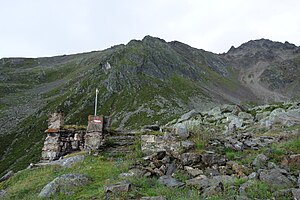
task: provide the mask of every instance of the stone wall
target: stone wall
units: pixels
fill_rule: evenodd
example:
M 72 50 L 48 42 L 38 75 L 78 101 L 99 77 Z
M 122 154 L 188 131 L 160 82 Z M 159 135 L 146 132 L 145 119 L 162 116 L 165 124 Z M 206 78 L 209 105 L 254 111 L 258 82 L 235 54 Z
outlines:
M 79 129 L 74 126 L 74 128 L 64 128 L 64 116 L 62 112 L 57 112 L 49 115 L 48 128 L 45 132 L 47 134 L 42 151 L 42 160 L 50 160 L 48 161 L 59 159 L 60 157 L 75 151 L 87 150 L 89 151 L 94 150 L 98 150 L 106 146 L 106 139 L 109 134 L 108 129 L 110 123 L 110 119 L 102 116 L 89 116 L 87 129 Z
M 55 160 L 71 152 L 83 150 L 84 146 L 84 140 L 85 130 L 65 129 L 61 129 L 56 132 L 47 132 L 47 136 L 45 140 L 43 149 L 42 150 L 42 159 L 45 160 Z

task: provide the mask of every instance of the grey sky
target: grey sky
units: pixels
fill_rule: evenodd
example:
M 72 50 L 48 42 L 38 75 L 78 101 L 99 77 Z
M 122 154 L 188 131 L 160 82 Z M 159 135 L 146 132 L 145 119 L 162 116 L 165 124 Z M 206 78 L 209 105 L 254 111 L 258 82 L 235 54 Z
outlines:
M 266 38 L 283 42 L 288 41 L 300 46 L 300 0 L 294 0 L 105 0 L 0 0 L 0 57 L 38 57 L 85 52 L 104 49 L 117 44 L 126 43 L 132 39 L 141 39 L 146 35 L 157 36 L 168 41 L 177 40 L 195 47 L 218 53 L 226 52 L 232 45 L 237 46 L 252 39 Z

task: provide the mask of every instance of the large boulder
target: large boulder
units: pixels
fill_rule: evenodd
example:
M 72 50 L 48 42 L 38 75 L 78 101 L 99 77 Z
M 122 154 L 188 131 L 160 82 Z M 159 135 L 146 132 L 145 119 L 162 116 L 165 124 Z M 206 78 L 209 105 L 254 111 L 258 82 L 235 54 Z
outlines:
M 210 183 L 210 182 L 207 176 L 203 175 L 200 175 L 196 177 L 188 180 L 186 182 L 187 186 L 190 186 L 195 187 L 199 189 L 203 189 L 209 187 Z
M 268 117 L 265 118 L 260 121 L 261 126 L 267 127 L 268 128 L 277 123 L 279 123 L 283 125 L 288 127 L 293 126 L 300 123 L 300 109 L 292 109 L 285 111 L 284 109 L 280 108 L 277 109 L 273 110 Z
M 41 197 L 49 197 L 54 194 L 60 192 L 66 194 L 72 194 L 72 192 L 71 190 L 76 187 L 83 186 L 88 184 L 92 181 L 91 180 L 88 176 L 80 174 L 65 174 L 56 178 L 45 186 L 41 191 L 38 196 Z
M 256 157 L 252 163 L 252 165 L 256 167 L 257 168 L 261 168 L 266 166 L 268 159 L 268 157 L 263 154 L 260 154 L 256 156 Z
M 205 153 L 203 154 L 202 155 L 202 161 L 206 166 L 219 165 L 219 166 L 221 165 L 225 165 L 226 163 L 226 159 L 224 155 L 222 155 L 214 153 Z
M 184 114 L 179 118 L 181 119 L 178 119 L 177 123 L 178 121 L 178 123 L 189 120 L 191 118 L 194 116 L 201 114 L 197 111 L 193 109 L 193 110 L 190 111 Z
M 226 175 L 213 176 L 212 178 L 208 178 L 208 177 L 204 175 L 201 175 L 197 177 L 192 179 L 187 180 L 186 183 L 188 186 L 192 186 L 197 188 L 201 190 L 207 188 L 215 186 L 218 186 L 220 183 L 225 184 L 230 184 L 228 185 L 234 184 L 235 177 Z
M 184 153 L 182 154 L 181 155 L 181 161 L 183 166 L 198 164 L 200 161 L 201 163 L 201 154 L 197 153 Z
M 240 112 L 238 115 L 239 118 L 245 121 L 253 121 L 253 116 L 249 113 L 244 112 Z
M 116 184 L 110 185 L 108 185 L 104 186 L 105 193 L 113 193 L 128 192 L 130 190 L 131 184 L 126 182 L 121 182 Z
M 282 173 L 282 170 L 278 169 L 273 169 L 269 170 L 262 170 L 259 175 L 259 179 L 272 187 L 276 188 L 280 188 L 284 189 L 287 188 L 291 188 L 295 186 L 295 184 L 286 176 Z
M 181 146 L 184 152 L 188 151 L 194 148 L 195 148 L 195 143 L 189 140 L 184 140 L 186 141 L 181 141 Z
M 271 112 L 269 111 L 264 111 L 266 112 L 262 112 L 256 113 L 255 118 L 256 121 L 259 121 L 263 119 L 268 117 L 269 116 Z
M 166 176 L 161 176 L 158 180 L 158 182 L 162 184 L 167 186 L 168 187 L 181 187 L 185 185 L 185 184 L 170 176 L 164 175 Z
M 176 136 L 177 136 L 182 139 L 187 139 L 190 135 L 186 125 L 182 123 L 179 123 L 174 125 L 175 131 Z
M 212 116 L 217 119 L 223 118 L 222 117 L 222 112 L 220 108 L 221 107 L 216 107 L 212 109 L 208 112 L 208 115 Z
M 227 119 L 228 127 L 229 131 L 234 131 L 234 129 L 241 129 L 243 125 L 243 119 L 240 118 L 234 115 L 230 114 L 231 115 L 227 115 L 226 121 Z
M 184 169 L 190 176 L 195 177 L 199 175 L 203 174 L 203 171 L 199 169 L 188 166 L 184 166 Z
M 209 187 L 204 189 L 203 192 L 203 193 L 205 197 L 208 197 L 220 194 L 221 193 L 224 191 L 224 186 L 222 182 L 219 182 L 217 185 L 213 185 Z
M 78 155 L 74 156 L 58 160 L 50 162 L 54 165 L 59 165 L 63 167 L 69 167 L 76 163 L 81 161 L 84 160 L 85 156 L 83 155 Z

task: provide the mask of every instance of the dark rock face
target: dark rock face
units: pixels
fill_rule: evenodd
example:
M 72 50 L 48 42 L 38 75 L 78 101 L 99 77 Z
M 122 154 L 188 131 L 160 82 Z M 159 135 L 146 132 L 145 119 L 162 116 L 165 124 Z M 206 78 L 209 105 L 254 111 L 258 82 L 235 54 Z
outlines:
M 72 193 L 71 189 L 77 187 L 85 185 L 90 183 L 91 181 L 92 180 L 88 177 L 84 175 L 78 174 L 65 174 L 56 178 L 45 186 L 41 191 L 38 196 L 41 197 L 49 197 L 54 194 L 58 192 L 61 192 L 65 194 L 72 194 Z

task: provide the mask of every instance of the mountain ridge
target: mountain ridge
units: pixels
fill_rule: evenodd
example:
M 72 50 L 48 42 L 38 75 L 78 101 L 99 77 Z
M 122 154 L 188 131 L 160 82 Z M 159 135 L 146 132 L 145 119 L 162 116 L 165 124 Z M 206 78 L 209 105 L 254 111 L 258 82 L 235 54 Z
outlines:
M 39 155 L 43 140 L 47 114 L 58 109 L 65 110 L 67 124 L 87 124 L 86 116 L 93 113 L 94 95 L 95 88 L 99 89 L 99 104 L 98 113 L 113 117 L 113 127 L 117 129 L 138 129 L 143 125 L 157 123 L 164 124 L 178 117 L 182 114 L 192 109 L 201 110 L 208 110 L 216 105 L 226 103 L 241 104 L 248 102 L 261 104 L 265 102 L 283 101 L 299 99 L 300 93 L 299 71 L 300 59 L 299 47 L 289 44 L 267 41 L 268 49 L 255 47 L 251 42 L 224 54 L 216 54 L 201 49 L 197 49 L 177 41 L 167 42 L 163 39 L 147 36 L 141 40 L 132 40 L 125 45 L 117 45 L 104 50 L 78 54 L 39 58 L 6 58 L 0 59 L 0 131 L 1 146 L 0 153 L 0 173 L 10 168 L 19 169 L 39 159 Z M 20 146 L 28 151 L 28 155 L 22 155 L 19 151 Z M 277 50 L 278 45 L 283 48 Z M 267 42 L 260 40 L 261 44 Z

